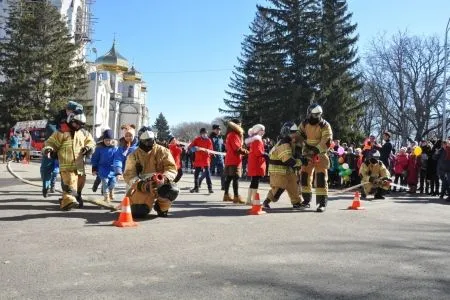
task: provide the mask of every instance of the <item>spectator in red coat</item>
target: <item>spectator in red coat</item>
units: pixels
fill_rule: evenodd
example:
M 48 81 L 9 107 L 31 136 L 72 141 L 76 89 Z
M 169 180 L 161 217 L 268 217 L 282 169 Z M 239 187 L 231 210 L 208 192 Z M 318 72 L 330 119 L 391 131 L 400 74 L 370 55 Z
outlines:
M 406 176 L 408 168 L 409 160 L 406 147 L 402 147 L 395 157 L 394 164 L 394 174 L 395 176 L 394 183 L 397 184 L 400 178 L 400 184 L 405 186 L 406 182 Z M 392 191 L 396 191 L 396 187 L 394 187 Z M 398 189 L 401 193 L 404 189 Z
M 246 205 L 251 205 L 254 198 L 258 190 L 260 180 L 265 176 L 266 166 L 265 153 L 264 144 L 262 138 L 265 133 L 265 127 L 260 124 L 256 124 L 248 131 L 249 137 L 245 139 L 245 143 L 247 147 L 250 151 L 248 157 L 248 170 L 247 175 L 251 177 L 251 181 L 248 193 Z
M 417 186 L 418 182 L 419 173 L 421 168 L 421 158 L 416 156 L 413 152 L 416 146 L 412 148 L 411 154 L 408 161 L 407 178 L 407 183 L 409 187 L 409 193 L 414 194 L 416 193 Z
M 213 193 L 211 180 L 210 173 L 210 155 L 209 151 L 213 150 L 213 145 L 211 141 L 208 136 L 206 128 L 200 128 L 200 136 L 196 137 L 188 147 L 191 151 L 195 153 L 195 159 L 193 163 L 194 169 L 194 188 L 189 191 L 192 193 L 199 193 L 199 176 L 200 172 L 204 172 L 206 179 L 209 193 Z
M 224 175 L 225 177 L 225 191 L 223 201 L 232 201 L 235 203 L 244 204 L 245 202 L 239 194 L 238 187 L 239 189 L 239 179 L 242 174 L 242 157 L 244 154 L 248 154 L 248 152 L 243 146 L 243 130 L 241 126 L 241 121 L 234 119 L 227 123 L 227 130 L 225 146 L 226 150 Z M 229 195 L 229 190 L 231 182 L 233 182 L 233 188 L 234 196 L 232 199 Z
M 178 172 L 177 175 L 174 180 L 175 183 L 179 181 L 181 178 L 183 174 L 181 160 L 181 156 L 183 151 L 182 147 L 178 144 L 178 142 L 176 138 L 172 136 L 169 136 L 168 143 L 169 141 L 169 149 L 175 161 Z

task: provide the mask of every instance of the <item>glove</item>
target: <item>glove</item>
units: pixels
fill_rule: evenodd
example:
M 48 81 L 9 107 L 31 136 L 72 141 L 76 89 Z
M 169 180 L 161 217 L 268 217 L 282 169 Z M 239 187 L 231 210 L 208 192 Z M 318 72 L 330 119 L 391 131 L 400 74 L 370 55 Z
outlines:
M 91 151 L 92 149 L 90 147 L 84 146 L 86 147 L 82 147 L 80 151 L 83 155 L 88 155 Z
M 197 151 L 198 149 L 198 147 L 196 146 L 194 146 L 190 148 L 191 152 L 193 153 Z
M 320 152 L 318 148 L 316 147 L 311 147 L 311 150 L 314 155 L 318 155 Z
M 142 192 L 146 193 L 150 193 L 152 189 L 152 183 L 151 178 L 147 179 L 143 179 L 138 181 L 137 184 L 137 189 Z
M 54 152 L 52 148 L 44 148 L 43 152 L 44 154 L 45 155 L 49 156 L 53 153 L 51 152 Z

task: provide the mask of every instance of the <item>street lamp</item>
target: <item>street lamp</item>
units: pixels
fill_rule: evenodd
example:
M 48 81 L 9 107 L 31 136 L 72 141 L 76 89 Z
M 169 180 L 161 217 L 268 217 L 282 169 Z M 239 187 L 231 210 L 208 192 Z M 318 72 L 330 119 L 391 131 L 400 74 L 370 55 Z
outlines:
M 448 35 L 450 27 L 450 17 L 449 19 L 446 28 L 445 34 L 444 47 L 444 74 L 443 95 L 443 132 L 442 139 L 443 141 L 447 139 L 447 127 L 446 120 L 447 116 L 446 115 L 446 104 L 447 98 L 446 100 L 447 84 L 447 79 L 446 74 L 448 58 Z
M 94 90 L 93 109 L 93 122 L 92 135 L 95 141 L 96 137 L 96 115 L 97 97 L 97 84 L 98 76 L 97 67 L 95 64 L 95 77 Z M 97 52 L 96 48 L 92 48 L 92 52 L 95 54 L 96 58 L 95 62 L 97 59 Z

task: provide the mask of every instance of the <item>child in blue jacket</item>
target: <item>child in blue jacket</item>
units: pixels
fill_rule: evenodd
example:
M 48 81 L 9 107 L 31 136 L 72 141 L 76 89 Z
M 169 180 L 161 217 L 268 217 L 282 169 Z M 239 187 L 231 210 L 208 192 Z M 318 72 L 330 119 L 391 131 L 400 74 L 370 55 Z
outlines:
M 116 176 L 113 165 L 114 160 L 114 156 L 118 149 L 113 138 L 113 133 L 111 129 L 106 129 L 102 136 L 103 142 L 97 145 L 97 146 L 91 160 L 92 166 L 92 173 L 95 177 L 97 174 L 100 178 L 102 183 L 102 189 L 104 192 L 104 198 L 105 202 L 111 202 L 114 198 L 114 190 L 116 183 Z
M 114 165 L 114 170 L 116 175 L 121 177 L 125 168 L 125 164 L 128 156 L 136 150 L 138 146 L 138 140 L 135 134 L 135 125 L 131 124 L 121 126 L 123 137 L 119 141 L 118 151 L 115 153 L 113 167 Z

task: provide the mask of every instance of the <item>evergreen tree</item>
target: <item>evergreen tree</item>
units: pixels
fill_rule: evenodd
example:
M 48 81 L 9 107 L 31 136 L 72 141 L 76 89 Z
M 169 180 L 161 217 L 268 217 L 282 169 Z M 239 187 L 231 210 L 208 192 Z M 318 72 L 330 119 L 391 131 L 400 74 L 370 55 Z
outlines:
M 38 2 L 26 1 L 18 1 L 16 5 L 12 5 L 6 25 L 6 40 L 0 43 L 0 74 L 5 77 L 5 81 L 0 83 L 0 120 L 7 126 L 12 126 L 14 122 L 23 120 L 42 119 L 47 118 L 65 106 L 68 100 L 73 99 L 79 100 L 79 95 L 83 95 L 88 82 L 85 67 L 81 59 L 77 59 L 80 48 L 80 44 L 74 44 L 65 23 L 57 9 L 47 1 Z
M 159 141 L 167 141 L 169 137 L 170 133 L 170 128 L 166 119 L 162 113 L 160 113 L 156 119 L 155 122 L 154 127 L 156 128 L 157 132 L 157 137 Z
M 357 133 L 353 125 L 356 121 L 357 116 L 361 111 L 360 103 L 356 97 L 356 93 L 362 88 L 359 79 L 360 75 L 354 69 L 359 60 L 356 56 L 356 44 L 358 37 L 354 35 L 357 25 L 351 23 L 352 14 L 347 12 L 347 7 L 346 0 L 322 0 L 322 13 L 321 22 L 320 45 L 318 55 L 317 83 L 319 98 L 319 102 L 323 105 L 325 117 L 330 123 L 334 132 L 334 136 L 344 139 L 350 139 L 355 138 Z
M 277 101 L 279 86 L 285 81 L 282 79 L 283 61 L 283 56 L 277 52 L 272 52 L 274 40 L 273 26 L 258 12 L 250 28 L 251 34 L 246 36 L 242 44 L 242 53 L 232 77 L 229 86 L 230 90 L 226 92 L 229 97 L 223 101 L 229 108 L 219 110 L 232 117 L 241 117 L 244 128 L 248 128 L 257 123 L 265 123 L 268 136 L 276 136 L 279 130 L 280 126 L 278 118 L 272 117 L 284 110 L 278 105 L 281 101 Z

